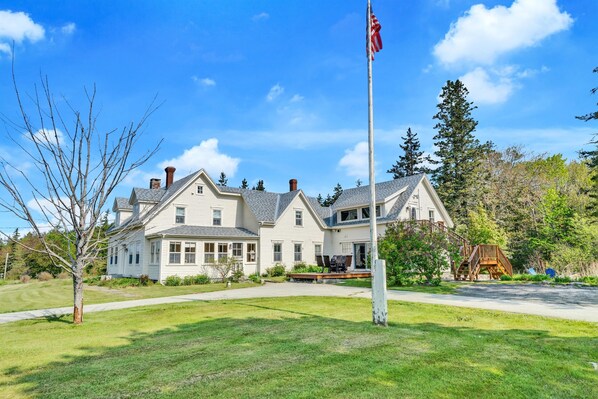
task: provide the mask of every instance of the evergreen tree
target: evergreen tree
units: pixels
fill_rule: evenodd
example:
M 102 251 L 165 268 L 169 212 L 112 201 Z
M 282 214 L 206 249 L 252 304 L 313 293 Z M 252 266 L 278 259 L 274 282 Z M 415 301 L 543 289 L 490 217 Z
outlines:
M 590 195 L 591 201 L 588 207 L 590 214 L 594 219 L 598 219 L 598 133 L 596 133 L 590 144 L 594 146 L 594 150 L 580 151 L 580 155 L 585 159 L 591 171 L 591 179 L 592 185 L 590 191 Z M 598 120 L 598 110 L 581 116 L 577 116 L 576 118 L 585 122 L 593 120 Z M 598 87 L 591 89 L 591 93 L 594 94 L 598 91 Z M 593 71 L 594 73 L 598 73 L 598 66 Z
M 429 173 L 430 169 L 422 164 L 425 162 L 430 162 L 431 160 L 429 156 L 424 156 L 424 152 L 420 150 L 420 143 L 416 133 L 412 132 L 411 128 L 408 128 L 406 136 L 402 137 L 403 143 L 400 147 L 403 151 L 404 155 L 399 156 L 399 160 L 386 172 L 393 174 L 393 179 L 396 179 L 421 173 Z
M 317 198 L 316 198 L 318 202 L 321 206 L 325 205 L 323 204 L 324 200 L 321 194 L 318 194 Z
M 337 185 L 333 188 L 333 192 L 332 197 L 329 193 L 326 198 L 326 199 L 322 200 L 321 205 L 325 207 L 329 207 L 333 205 L 343 192 L 342 186 L 338 182 Z M 322 198 L 322 197 L 319 193 L 318 197 L 321 201 Z
M 252 187 L 252 190 L 263 191 L 265 191 L 264 181 L 263 180 L 259 180 L 257 184 L 257 185 Z
M 244 189 L 248 189 L 249 188 L 248 183 L 246 178 L 245 177 L 242 181 L 240 188 Z
M 218 185 L 223 186 L 227 186 L 228 179 L 227 178 L 225 173 L 221 171 L 220 176 L 218 181 Z
M 474 178 L 476 170 L 481 160 L 491 148 L 491 143 L 481 144 L 475 137 L 473 133 L 478 123 L 472 116 L 472 111 L 476 109 L 472 102 L 467 101 L 468 90 L 459 79 L 453 82 L 449 80 L 440 93 L 441 102 L 437 105 L 438 113 L 432 118 L 439 121 L 435 126 L 437 133 L 434 137 L 434 143 L 437 148 L 435 155 L 439 159 L 431 162 L 439 165 L 433 172 L 433 180 L 437 187 L 438 194 L 451 215 L 459 223 L 466 221 L 468 208 L 478 205 L 468 202 L 468 188 L 476 183 Z
M 356 185 L 356 187 L 361 187 L 363 183 L 361 179 L 357 179 L 355 183 Z

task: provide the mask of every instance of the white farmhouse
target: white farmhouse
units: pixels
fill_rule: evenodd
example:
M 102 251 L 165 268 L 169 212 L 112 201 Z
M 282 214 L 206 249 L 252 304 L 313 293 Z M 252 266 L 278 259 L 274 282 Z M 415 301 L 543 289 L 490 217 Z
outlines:
M 276 264 L 283 264 L 289 269 L 297 262 L 316 264 L 315 255 L 352 255 L 351 270 L 362 270 L 367 267 L 365 261 L 369 246 L 369 186 L 346 189 L 332 207 L 322 207 L 315 198 L 308 196 L 298 188 L 296 179 L 289 180 L 289 192 L 278 193 L 219 186 L 202 169 L 175 182 L 174 177 L 175 167 L 166 167 L 166 184 L 162 187 L 160 179 L 151 179 L 149 188 L 134 188 L 129 198 L 116 198 L 114 203 L 115 225 L 111 228 L 107 260 L 108 274 L 115 276 L 138 276 L 145 274 L 154 280 L 162 281 L 172 275 L 185 276 L 206 273 L 213 275 L 209 267 L 220 259 L 234 257 L 241 263 L 245 274 L 259 273 Z M 422 174 L 376 184 L 376 212 L 379 235 L 383 235 L 387 225 L 395 221 L 407 219 L 429 220 L 452 228 L 453 223 L 427 177 Z

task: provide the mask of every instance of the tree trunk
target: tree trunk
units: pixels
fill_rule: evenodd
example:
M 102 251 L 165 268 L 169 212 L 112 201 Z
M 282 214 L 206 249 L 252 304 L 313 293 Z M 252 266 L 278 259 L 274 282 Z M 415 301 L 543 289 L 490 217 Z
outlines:
M 73 286 L 74 298 L 73 321 L 74 324 L 83 324 L 83 277 L 81 271 L 76 271 L 78 272 L 73 273 Z

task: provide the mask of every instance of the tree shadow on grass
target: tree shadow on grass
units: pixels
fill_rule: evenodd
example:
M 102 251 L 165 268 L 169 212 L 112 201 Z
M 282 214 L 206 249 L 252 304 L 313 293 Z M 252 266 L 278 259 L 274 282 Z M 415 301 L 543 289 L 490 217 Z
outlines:
M 38 398 L 175 398 L 334 397 L 340 398 L 377 397 L 543 397 L 551 398 L 598 397 L 598 375 L 589 363 L 598 357 L 598 337 L 558 337 L 541 330 L 491 330 L 462 327 L 450 327 L 433 323 L 392 323 L 389 328 L 377 328 L 368 321 L 355 322 L 303 312 L 286 306 L 259 305 L 255 302 L 223 304 L 229 310 L 240 306 L 246 309 L 244 318 L 224 317 L 177 325 L 150 333 L 134 333 L 127 337 L 127 343 L 116 347 L 85 347 L 83 355 L 69 356 L 41 367 L 28 370 L 16 366 L 2 371 L 9 379 L 7 385 L 17 386 L 27 395 Z

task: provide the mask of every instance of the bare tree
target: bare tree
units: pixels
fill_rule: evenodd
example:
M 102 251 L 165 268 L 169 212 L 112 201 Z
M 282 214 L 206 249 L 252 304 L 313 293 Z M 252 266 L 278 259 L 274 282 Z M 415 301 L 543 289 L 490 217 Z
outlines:
M 95 109 L 96 87 L 89 91 L 85 88 L 84 112 L 80 111 L 63 96 L 57 101 L 51 91 L 47 77 L 41 77 L 41 87 L 35 86 L 34 94 L 28 97 L 32 112 L 28 111 L 17 85 L 13 67 L 13 83 L 18 107 L 20 122 L 16 122 L 2 116 L 2 120 L 15 131 L 8 136 L 24 154 L 33 166 L 27 173 L 5 159 L 0 159 L 0 186 L 6 194 L 0 197 L 0 207 L 26 222 L 30 225 L 34 234 L 41 240 L 44 250 L 51 258 L 54 263 L 72 275 L 74 299 L 73 322 L 79 325 L 83 320 L 83 272 L 86 266 L 98 258 L 101 247 L 99 226 L 103 210 L 110 195 L 129 173 L 142 165 L 155 154 L 161 142 L 135 156 L 134 149 L 143 133 L 142 129 L 148 118 L 157 108 L 154 99 L 137 122 L 129 122 L 124 127 L 103 131 L 97 124 L 97 113 Z M 67 243 L 68 251 L 45 239 L 47 230 L 59 231 Z M 44 217 L 38 218 L 36 211 Z

